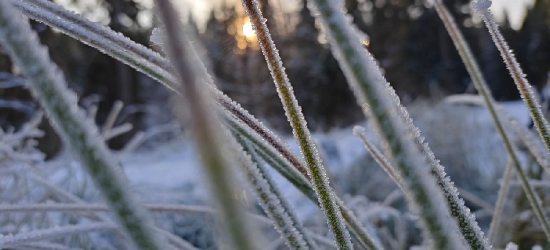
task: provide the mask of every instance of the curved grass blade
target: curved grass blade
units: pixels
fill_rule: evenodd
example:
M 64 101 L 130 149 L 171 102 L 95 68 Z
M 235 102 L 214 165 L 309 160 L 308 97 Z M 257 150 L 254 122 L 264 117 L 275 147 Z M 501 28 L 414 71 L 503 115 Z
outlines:
M 65 81 L 60 71 L 50 59 L 46 51 L 38 41 L 36 33 L 31 30 L 29 24 L 22 21 L 18 11 L 13 7 L 9 1 L 0 1 L 0 42 L 13 60 L 27 78 L 26 85 L 45 110 L 54 126 L 73 151 L 80 159 L 113 209 L 119 221 L 124 227 L 136 245 L 142 249 L 163 249 L 161 241 L 157 239 L 156 234 L 152 229 L 152 222 L 141 208 L 136 205 L 123 180 L 115 159 L 110 154 L 104 142 L 100 140 L 100 136 L 94 124 L 87 120 L 82 110 L 78 108 L 75 94 L 67 89 Z

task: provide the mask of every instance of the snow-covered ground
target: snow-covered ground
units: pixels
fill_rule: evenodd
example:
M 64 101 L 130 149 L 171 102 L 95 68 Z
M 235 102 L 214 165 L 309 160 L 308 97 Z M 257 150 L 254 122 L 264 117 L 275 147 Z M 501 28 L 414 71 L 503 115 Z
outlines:
M 455 100 L 435 104 L 418 102 L 408 108 L 436 155 L 441 161 L 457 187 L 469 191 L 488 203 L 493 205 L 498 189 L 498 180 L 501 176 L 506 162 L 506 155 L 488 112 L 485 108 Z M 353 125 L 323 133 L 314 133 L 313 137 L 318 145 L 332 184 L 347 206 L 354 211 L 360 221 L 384 242 L 395 241 L 397 237 L 409 238 L 407 244 L 418 245 L 421 241 L 414 217 L 407 212 L 405 200 L 396 186 L 368 155 L 362 143 L 352 133 Z M 139 200 L 144 203 L 163 204 L 209 205 L 209 192 L 193 142 L 188 135 L 172 133 L 173 139 L 168 142 L 149 141 L 135 151 L 122 156 L 122 165 L 131 187 L 137 194 Z M 86 202 L 103 205 L 99 192 L 93 186 L 92 182 L 80 164 L 65 153 L 56 159 L 44 162 L 38 159 L 36 165 L 27 167 L 14 167 L 14 172 L 23 172 L 21 176 L 41 175 L 59 188 L 72 193 Z M 211 239 L 213 227 L 205 217 L 165 213 L 154 213 L 157 225 L 205 249 L 212 245 Z M 323 236 L 328 236 L 328 230 L 319 209 L 273 169 L 268 168 L 285 197 L 292 205 L 300 218 L 308 228 Z M 44 184 L 29 185 L 11 176 L 12 172 L 7 170 L 0 182 L 4 190 L 0 189 L 0 195 L 5 202 L 31 204 L 57 202 L 67 202 L 63 199 L 52 198 Z M 74 217 L 58 213 L 48 214 L 37 214 L 37 219 L 25 221 L 25 217 L 5 214 L 0 219 L 6 221 L 6 226 L 0 227 L 0 234 L 18 233 L 19 225 L 27 223 L 28 228 L 44 228 L 73 223 Z M 531 121 L 522 101 L 499 104 L 526 127 Z M 487 229 L 491 216 L 473 202 L 466 200 L 476 214 L 481 227 Z M 236 198 L 242 199 L 254 213 L 261 213 L 252 194 L 246 192 L 236 193 Z M 285 135 L 281 137 L 298 154 L 298 147 L 291 135 Z M 365 121 L 359 123 L 367 128 L 369 138 L 376 143 L 376 137 Z M 266 233 L 272 241 L 279 236 L 270 228 Z M 104 241 L 106 235 L 100 234 L 96 240 Z M 402 230 L 392 234 L 388 230 Z M 399 229 L 389 229 L 398 224 Z M 243 188 L 247 183 L 241 179 Z
M 183 139 L 179 138 L 170 143 L 147 149 L 141 149 L 132 153 L 123 161 L 124 169 L 133 188 L 141 194 L 142 199 L 149 201 L 158 201 L 176 203 L 200 203 L 207 202 L 208 193 L 201 170 L 200 163 L 191 139 Z M 475 127 L 477 134 L 472 135 L 479 137 L 480 133 L 484 138 L 472 138 L 473 147 L 478 148 L 479 152 L 470 152 L 475 155 L 468 156 L 472 162 L 484 171 L 487 176 L 493 176 L 501 173 L 502 169 L 490 169 L 485 162 L 493 159 L 486 157 L 487 152 L 480 149 L 489 148 L 487 144 L 497 144 L 492 146 L 499 147 L 500 139 L 494 130 L 492 121 L 485 108 L 460 104 L 440 103 L 447 106 L 441 110 L 423 110 L 419 116 L 419 124 L 424 124 L 431 121 L 429 117 L 442 115 L 434 112 L 448 112 L 456 109 L 462 126 L 470 124 Z M 322 153 L 332 174 L 346 176 L 345 173 L 350 171 L 356 162 L 366 155 L 366 151 L 362 144 L 352 133 L 352 126 L 321 134 L 317 133 L 313 135 L 317 143 L 322 149 Z M 275 171 L 271 170 L 274 178 L 282 191 L 296 208 L 300 217 L 304 218 L 313 215 L 317 208 L 289 183 Z M 519 121 L 526 126 L 530 122 L 528 112 L 522 101 L 500 103 L 501 106 L 510 113 Z M 290 147 L 298 153 L 298 147 L 292 137 L 288 135 L 283 137 Z M 448 136 L 462 136 L 451 131 Z M 425 135 L 429 135 L 432 131 L 423 131 Z M 374 139 L 375 137 L 371 132 L 369 136 Z M 366 126 L 365 122 L 357 125 Z M 434 149 L 437 154 L 438 149 Z

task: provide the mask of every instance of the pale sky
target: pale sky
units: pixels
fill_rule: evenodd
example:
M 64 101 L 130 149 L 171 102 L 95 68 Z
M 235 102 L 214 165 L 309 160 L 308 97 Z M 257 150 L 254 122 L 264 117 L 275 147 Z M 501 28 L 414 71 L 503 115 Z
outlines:
M 535 0 L 493 0 L 492 3 L 491 9 L 496 18 L 502 19 L 504 11 L 508 13 L 511 24 L 515 29 L 520 28 L 521 23 L 524 17 L 526 12 L 525 13 L 526 8 L 532 6 Z
M 534 0 L 492 0 L 493 3 L 491 9 L 497 19 L 502 19 L 505 10 L 508 14 L 511 23 L 514 28 L 519 28 L 525 15 L 525 9 L 533 4 Z M 187 12 L 191 11 L 193 13 L 199 24 L 204 24 L 210 12 L 211 7 L 220 4 L 223 0 L 173 0 L 174 4 L 179 7 L 182 12 Z M 94 13 L 86 16 L 93 21 L 98 21 L 100 22 L 106 20 L 108 13 L 100 8 L 94 8 L 97 4 L 98 0 L 82 0 L 78 1 L 78 7 L 70 5 L 71 0 L 55 0 L 59 3 L 74 11 L 79 12 L 79 9 L 86 8 Z M 287 7 L 287 12 L 296 8 L 299 1 L 293 0 L 274 0 L 277 1 L 282 1 L 277 4 L 282 7 Z M 140 22 L 145 23 L 150 23 L 150 13 L 144 13 L 140 18 Z M 153 0 L 137 0 L 147 7 L 153 7 Z M 225 0 L 228 2 L 239 0 Z
M 534 0 L 492 0 L 493 3 L 491 9 L 497 19 L 501 21 L 505 10 L 508 13 L 511 24 L 515 29 L 520 28 L 521 23 L 525 15 L 525 11 L 527 7 L 532 6 Z M 174 2 L 181 3 L 181 6 L 189 6 L 197 19 L 198 23 L 204 23 L 210 12 L 210 7 L 218 4 L 224 0 L 174 0 Z M 281 0 L 285 3 L 299 3 L 299 1 L 293 0 Z M 289 9 L 296 9 L 296 6 L 290 6 Z M 229 2 L 236 0 L 225 0 Z M 141 0 L 144 1 L 154 1 L 152 0 Z

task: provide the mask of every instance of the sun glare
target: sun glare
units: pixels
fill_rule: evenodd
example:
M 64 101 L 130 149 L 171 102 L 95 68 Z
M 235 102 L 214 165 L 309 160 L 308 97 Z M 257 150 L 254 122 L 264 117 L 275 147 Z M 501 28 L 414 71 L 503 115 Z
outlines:
M 248 21 L 244 23 L 242 27 L 243 35 L 248 38 L 253 38 L 255 35 L 255 30 L 253 28 L 252 24 Z

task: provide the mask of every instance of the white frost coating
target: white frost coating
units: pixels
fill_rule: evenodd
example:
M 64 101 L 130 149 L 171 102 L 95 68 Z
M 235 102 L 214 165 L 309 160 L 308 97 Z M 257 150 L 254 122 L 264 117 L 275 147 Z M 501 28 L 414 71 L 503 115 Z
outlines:
M 305 163 L 302 158 L 298 157 L 290 148 L 287 143 L 283 142 L 278 136 L 265 126 L 262 122 L 258 120 L 246 110 L 242 108 L 240 104 L 236 103 L 220 91 L 214 88 L 214 91 L 219 99 L 218 102 L 229 111 L 229 113 L 235 116 L 242 125 L 249 128 L 257 134 L 261 136 L 263 140 L 277 150 L 277 152 L 283 156 L 299 171 L 305 176 L 308 176 L 307 171 L 305 168 Z
M 490 0 L 476 0 L 478 1 L 473 1 L 472 6 L 479 11 L 488 11 L 492 4 L 492 1 Z
M 240 137 L 241 145 L 246 146 L 246 154 L 241 146 L 232 140 L 232 148 L 236 149 L 238 155 L 246 177 L 249 181 L 254 192 L 263 210 L 273 222 L 275 227 L 285 240 L 287 245 L 292 249 L 316 249 L 314 243 L 306 233 L 304 229 L 291 206 L 281 193 L 276 184 L 270 177 L 268 172 L 261 164 L 256 156 L 253 148 L 244 140 Z
M 172 90 L 176 92 L 178 84 L 173 75 L 168 72 L 171 67 L 166 59 L 154 52 L 107 28 L 101 28 L 99 24 L 93 23 L 90 21 L 48 1 L 40 0 L 12 0 L 13 3 L 32 19 L 46 24 L 59 30 L 64 33 L 109 55 L 123 62 L 141 72 L 157 80 Z M 212 88 L 219 102 L 238 117 L 241 119 L 246 119 L 246 125 L 251 127 L 256 131 L 260 131 L 262 135 L 266 137 L 269 142 L 280 146 L 276 148 L 282 152 L 285 157 L 293 159 L 293 164 L 299 163 L 300 159 L 294 155 L 287 145 L 259 121 L 245 110 L 241 108 L 239 104 L 235 102 L 214 87 L 212 78 L 208 74 L 205 67 L 199 67 L 203 77 Z M 155 28 L 153 42 L 162 46 L 162 31 Z M 29 1 L 39 4 L 48 8 L 41 9 L 27 3 Z M 53 9 L 55 6 L 56 10 L 52 13 L 45 11 Z M 70 20 L 78 20 L 78 24 L 74 22 Z M 89 31 L 85 27 L 93 27 Z M 193 50 L 193 55 L 198 57 Z M 102 31 L 97 34 L 97 30 Z M 298 165 L 303 167 L 303 163 Z
M 110 39 L 111 36 L 119 37 L 118 40 L 130 40 L 117 33 L 113 32 L 107 37 L 87 29 L 86 26 L 71 21 L 61 16 L 58 16 L 52 13 L 20 0 L 12 0 L 13 4 L 18 8 L 26 15 L 35 20 L 57 29 L 63 33 L 88 45 L 97 49 L 103 53 L 111 56 L 162 83 L 170 89 L 174 91 L 177 87 L 177 82 L 174 77 L 168 72 L 166 68 L 152 62 L 151 58 L 141 56 L 133 52 L 140 46 L 132 42 L 121 46 L 117 45 L 117 40 Z M 86 20 L 86 24 L 91 25 L 99 25 Z M 167 60 L 157 59 L 162 61 L 162 65 L 168 64 Z M 124 48 L 130 46 L 135 49 L 130 50 Z
M 164 31 L 160 30 L 157 26 L 157 28 L 154 28 L 150 37 L 150 41 L 154 44 L 155 44 L 161 47 L 162 49 L 165 45 L 164 42 L 165 38 Z
M 529 130 L 522 124 L 521 124 L 508 113 L 501 109 L 501 113 L 503 113 L 507 118 L 516 132 L 518 136 L 529 151 L 535 158 L 538 164 L 542 166 L 545 170 L 547 174 L 550 174 L 550 157 L 547 153 L 545 148 L 539 138 L 537 138 L 533 131 Z
M 61 17 L 82 27 L 89 31 L 97 34 L 113 42 L 125 50 L 129 50 L 147 59 L 153 63 L 160 66 L 166 70 L 172 67 L 164 60 L 164 59 L 161 55 L 149 49 L 144 46 L 133 41 L 120 33 L 114 31 L 108 27 L 100 24 L 92 22 L 76 13 L 75 13 L 47 0 L 11 0 L 14 1 L 21 1 L 30 3 L 42 9 L 51 13 L 58 18 Z
M 165 85 L 170 89 L 176 92 L 178 84 L 172 75 L 168 73 L 157 65 L 153 65 L 149 57 L 141 57 L 124 50 L 118 49 L 121 47 L 115 47 L 118 38 L 112 39 L 108 37 L 113 36 L 121 36 L 120 34 L 112 32 L 107 36 L 102 36 L 97 34 L 83 33 L 66 28 L 67 20 L 61 16 L 51 19 L 46 18 L 40 9 L 19 0 L 12 0 L 23 12 L 33 19 L 44 23 L 59 30 L 64 33 L 74 38 L 99 50 L 104 53 L 117 59 L 157 80 Z M 248 126 L 257 131 L 287 159 L 293 163 L 292 166 L 299 167 L 304 165 L 300 158 L 293 153 L 286 144 L 283 142 L 260 122 L 237 104 L 218 90 L 214 88 L 214 92 L 220 103 L 238 117 Z M 352 229 L 355 225 L 356 230 L 363 230 L 359 223 L 354 224 L 350 221 Z M 134 46 L 135 42 L 121 46 Z M 129 51 L 137 51 L 134 47 Z M 141 64 L 143 59 L 147 64 Z M 128 38 L 121 38 L 122 41 Z M 82 18 L 85 22 L 89 21 Z M 72 22 L 71 25 L 77 25 Z M 165 59 L 165 63 L 159 64 L 167 64 Z
M 515 244 L 511 242 L 507 244 L 505 248 L 505 250 L 518 250 L 518 246 Z
M 291 163 L 270 144 L 256 133 L 249 127 L 238 121 L 231 115 L 222 112 L 222 116 L 228 116 L 225 120 L 230 128 L 235 131 L 240 131 L 239 135 L 243 136 L 252 142 L 260 149 L 257 153 L 264 153 L 268 155 L 262 155 L 262 158 L 268 162 L 271 157 L 275 162 L 268 163 L 274 168 L 294 185 L 305 195 L 317 205 L 318 205 L 316 192 L 314 192 L 308 179 L 295 168 Z M 343 215 L 350 229 L 361 243 L 364 248 L 369 249 L 383 249 L 379 244 L 380 240 L 373 241 L 374 247 L 368 245 L 368 233 L 363 225 L 356 217 L 350 209 L 346 208 L 345 204 L 336 196 L 336 202 L 340 207 Z
M 307 176 L 307 172 L 303 159 L 295 155 L 286 142 L 283 141 L 260 121 L 258 120 L 239 104 L 217 89 L 212 78 L 208 73 L 207 69 L 199 58 L 198 54 L 194 50 L 192 54 L 195 59 L 201 61 L 201 63 L 197 69 L 199 72 L 201 77 L 210 88 L 217 100 L 219 106 L 216 106 L 219 112 L 219 114 L 225 117 L 225 119 L 231 119 L 235 122 L 239 123 L 241 129 L 249 128 L 244 131 L 248 135 L 258 134 L 262 137 L 258 142 L 262 141 L 267 143 L 273 147 L 280 154 L 285 158 L 304 175 Z M 153 31 L 151 38 L 151 42 L 160 46 L 164 46 L 164 39 L 166 36 L 164 29 L 156 28 Z M 196 42 L 193 46 L 199 46 Z M 234 120 L 233 116 L 238 118 Z M 255 131 L 251 133 L 250 131 Z
M 13 60 L 27 78 L 26 85 L 45 110 L 50 120 L 59 133 L 87 169 L 109 203 L 120 222 L 138 246 L 145 249 L 162 249 L 162 243 L 151 230 L 152 222 L 134 201 L 122 177 L 118 163 L 110 153 L 99 135 L 96 127 L 87 119 L 82 110 L 78 108 L 76 94 L 67 89 L 65 80 L 60 71 L 50 59 L 48 54 L 44 47 L 40 44 L 36 33 L 31 30 L 29 24 L 22 21 L 20 14 L 8 1 L 0 1 L 0 42 Z
M 266 24 L 266 20 L 262 15 L 255 0 L 242 0 L 244 6 L 258 37 L 258 41 L 264 55 L 285 111 L 288 120 L 293 130 L 293 134 L 298 143 L 301 152 L 304 157 L 306 164 L 308 173 L 312 181 L 313 186 L 318 196 L 320 206 L 324 213 L 329 227 L 334 236 L 338 249 L 353 249 L 350 236 L 347 230 L 339 207 L 335 201 L 335 196 L 328 179 L 315 145 L 313 142 L 300 106 L 296 100 L 292 86 L 287 76 L 277 49 L 272 39 Z
M 399 99 L 392 95 L 393 90 L 388 89 L 389 84 L 382 75 L 373 57 L 361 45 L 360 37 L 353 30 L 352 25 L 342 12 L 343 6 L 342 1 L 313 0 L 308 2 L 308 6 L 320 22 L 331 45 L 333 51 L 351 86 L 360 106 L 368 103 L 370 116 L 382 140 L 387 143 L 395 163 L 403 177 L 405 185 L 415 202 L 412 204 L 415 211 L 419 211 L 426 238 L 430 239 L 432 246 L 439 248 L 463 249 L 464 245 L 459 238 L 455 237 L 458 228 L 455 220 L 449 220 L 450 215 L 448 207 L 441 204 L 446 204 L 443 195 L 436 186 L 435 181 L 429 173 L 429 168 L 424 166 L 427 160 L 414 144 L 415 134 L 411 134 L 406 128 L 411 126 L 411 121 L 401 116 L 406 112 L 399 106 Z
M 30 232 L 22 233 L 14 235 L 0 235 L 0 246 L 3 248 L 8 248 L 15 247 L 22 244 L 32 242 L 61 238 L 72 235 L 82 234 L 91 232 L 100 231 L 112 230 L 116 229 L 116 225 L 111 223 L 100 222 L 98 223 L 94 223 L 83 225 L 75 225 L 56 227 L 40 230 L 35 230 Z

